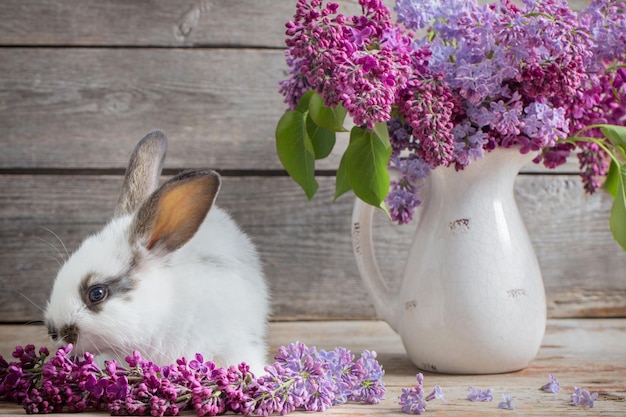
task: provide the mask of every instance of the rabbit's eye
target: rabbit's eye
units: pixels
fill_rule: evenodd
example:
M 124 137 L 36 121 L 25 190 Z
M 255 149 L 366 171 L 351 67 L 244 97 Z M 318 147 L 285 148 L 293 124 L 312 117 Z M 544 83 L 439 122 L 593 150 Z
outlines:
M 89 287 L 88 294 L 88 298 L 91 304 L 92 303 L 99 303 L 105 300 L 108 294 L 108 290 L 106 286 L 102 285 L 97 285 L 90 288 Z

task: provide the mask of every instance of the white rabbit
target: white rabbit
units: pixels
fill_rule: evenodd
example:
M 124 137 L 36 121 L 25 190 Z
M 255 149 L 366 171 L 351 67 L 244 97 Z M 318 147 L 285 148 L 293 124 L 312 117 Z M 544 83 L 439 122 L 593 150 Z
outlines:
M 62 267 L 56 279 L 45 315 L 49 336 L 57 346 L 72 343 L 78 353 L 86 352 L 121 359 L 137 350 L 147 359 L 161 365 L 169 364 L 183 356 L 192 359 L 197 352 L 221 366 L 246 362 L 256 374 L 263 371 L 266 349 L 265 338 L 269 304 L 268 290 L 257 253 L 252 243 L 227 214 L 213 204 L 220 187 L 220 176 L 214 171 L 190 171 L 177 175 L 158 187 L 159 177 L 167 148 L 167 139 L 161 131 L 150 132 L 138 143 L 130 159 L 114 218 L 102 231 L 86 239 Z

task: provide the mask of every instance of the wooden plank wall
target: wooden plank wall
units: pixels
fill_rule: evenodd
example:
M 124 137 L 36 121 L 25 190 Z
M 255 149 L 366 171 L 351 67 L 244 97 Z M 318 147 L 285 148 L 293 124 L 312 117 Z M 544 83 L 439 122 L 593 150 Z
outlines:
M 349 319 L 374 318 L 374 311 L 358 277 L 350 241 L 350 221 L 353 198 L 348 195 L 331 204 L 334 182 L 332 172 L 338 161 L 339 151 L 317 167 L 329 175 L 320 178 L 320 192 L 311 203 L 284 173 L 274 151 L 274 127 L 285 106 L 277 91 L 278 81 L 285 77 L 283 50 L 283 23 L 292 16 L 295 0 L 240 0 L 202 1 L 190 0 L 116 1 L 86 0 L 5 0 L 0 3 L 0 309 L 0 323 L 38 321 L 64 251 L 55 233 L 71 253 L 85 236 L 98 230 L 111 215 L 129 153 L 136 141 L 153 128 L 163 129 L 172 140 L 164 174 L 171 175 L 185 168 L 212 167 L 224 175 L 224 187 L 217 203 L 229 211 L 259 246 L 273 294 L 274 320 Z M 604 194 L 585 196 L 578 179 L 574 162 L 554 173 L 530 166 L 517 180 L 516 193 L 543 270 L 551 317 L 626 316 L 626 254 L 613 242 L 607 227 L 610 199 Z M 393 286 L 397 283 L 413 227 L 390 227 L 381 216 L 377 220 L 378 248 L 381 267 Z M 356 0 L 338 2 L 348 10 L 357 10 Z

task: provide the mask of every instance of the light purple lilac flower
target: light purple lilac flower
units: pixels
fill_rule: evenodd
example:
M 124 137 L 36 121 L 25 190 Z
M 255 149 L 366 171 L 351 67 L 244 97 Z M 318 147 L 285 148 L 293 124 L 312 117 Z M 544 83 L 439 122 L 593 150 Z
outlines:
M 402 393 L 400 397 L 399 403 L 402 413 L 419 415 L 423 414 L 426 410 L 427 403 L 424 398 L 424 394 L 422 389 L 418 383 L 418 386 L 410 388 L 402 388 Z
M 429 401 L 436 399 L 438 399 L 446 403 L 447 401 L 445 398 L 443 389 L 438 385 L 435 385 L 433 391 L 429 394 L 426 396 L 426 400 Z
M 574 392 L 571 397 L 573 405 L 578 406 L 593 408 L 594 402 L 598 397 L 598 393 L 591 393 L 587 390 L 578 387 L 574 387 Z
M 515 406 L 512 402 L 512 398 L 508 395 L 507 394 L 503 394 L 503 399 L 504 401 L 499 403 L 498 406 L 499 409 L 508 409 L 512 411 L 515 410 Z
M 492 401 L 493 397 L 491 393 L 492 389 L 493 388 L 489 388 L 484 391 L 482 389 L 473 387 L 474 386 L 468 386 L 469 395 L 465 398 L 470 401 Z
M 411 222 L 415 208 L 419 205 L 419 191 L 421 182 L 429 173 L 431 167 L 422 160 L 414 155 L 410 155 L 406 158 L 402 159 L 398 156 L 391 156 L 390 166 L 399 170 L 399 178 L 391 181 L 391 189 L 385 201 L 392 216 L 397 222 L 401 224 Z
M 359 376 L 361 371 L 354 362 L 355 357 L 349 350 L 342 348 L 338 348 L 332 351 L 328 351 L 321 350 L 318 354 L 327 363 L 326 372 L 327 378 L 332 379 L 335 383 L 333 405 L 346 403 L 355 388 L 360 382 Z
M 435 385 L 434 390 L 426 396 L 423 387 L 423 374 L 421 373 L 416 374 L 417 385 L 410 388 L 403 388 L 398 402 L 401 407 L 401 412 L 408 414 L 420 415 L 425 413 L 428 402 L 437 399 L 447 402 L 444 396 L 444 391 L 439 385 Z
M 541 389 L 546 392 L 556 393 L 560 391 L 560 385 L 558 381 L 554 375 L 550 373 L 549 377 L 550 381 L 542 386 Z
M 483 149 L 492 149 L 497 146 L 509 147 L 518 146 L 523 153 L 546 150 L 545 163 L 551 168 L 564 163 L 572 148 L 556 144 L 568 136 L 574 111 L 563 97 L 580 97 L 590 81 L 583 63 L 590 58 L 591 39 L 578 25 L 576 15 L 561 1 L 524 2 L 522 8 L 504 1 L 491 6 L 479 6 L 472 2 L 457 2 L 454 7 L 445 7 L 445 2 L 433 1 L 397 1 L 396 8 L 400 22 L 408 28 L 420 28 L 427 22 L 433 22 L 428 36 L 416 42 L 420 46 L 429 46 L 433 54 L 429 61 L 430 71 L 445 73 L 445 80 L 451 88 L 454 106 L 454 149 L 452 156 L 457 169 L 461 169 L 483 154 Z M 395 220 L 403 224 L 419 203 L 417 196 L 412 200 L 407 197 L 408 187 L 403 187 L 398 191 L 392 187 L 391 196 L 387 201 Z M 593 175 L 597 178 L 606 172 L 603 165 L 594 165 Z M 432 166 L 447 165 L 440 160 L 429 159 Z M 596 183 L 588 180 L 587 190 L 596 189 Z M 416 139 L 419 147 L 433 148 L 431 143 L 423 144 Z M 423 151 L 412 151 L 422 158 Z

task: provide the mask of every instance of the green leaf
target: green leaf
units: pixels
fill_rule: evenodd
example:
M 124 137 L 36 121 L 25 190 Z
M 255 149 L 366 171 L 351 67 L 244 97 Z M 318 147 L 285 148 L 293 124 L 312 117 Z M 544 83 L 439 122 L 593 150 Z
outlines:
M 315 154 L 312 143 L 307 134 L 304 114 L 297 111 L 288 111 L 282 116 L 277 125 L 276 130 L 276 143 L 277 153 L 282 164 L 292 179 L 302 187 L 308 199 L 311 200 L 319 187 L 314 175 Z
M 626 126 L 612 125 L 600 125 L 600 128 L 603 134 L 615 145 L 620 145 L 626 148 Z
M 383 145 L 384 146 L 388 148 L 391 148 L 391 146 L 387 124 L 386 122 L 380 122 L 375 124 L 374 132 Z
M 325 106 L 322 97 L 316 93 L 310 97 L 309 104 L 309 112 L 313 120 L 317 125 L 329 130 L 336 132 L 345 132 L 346 130 L 343 125 L 347 112 L 343 106 L 339 105 L 333 108 Z
M 334 200 L 336 200 L 342 195 L 352 190 L 352 186 L 351 186 L 346 167 L 345 158 L 345 153 L 341 159 L 338 169 L 336 177 L 336 184 L 335 191 Z
M 626 126 L 610 125 L 601 125 L 600 129 L 605 137 L 609 139 L 613 146 L 621 151 L 621 155 L 626 158 Z
M 606 175 L 604 183 L 602 187 L 607 190 L 615 199 L 619 190 L 619 178 L 620 172 L 619 168 L 616 164 L 615 161 L 611 160 L 609 170 Z
M 306 113 L 308 110 L 310 98 L 315 94 L 316 94 L 314 90 L 310 90 L 307 92 L 301 97 L 295 110 L 298 111 L 302 113 Z
M 388 194 L 390 182 L 387 166 L 391 153 L 391 147 L 386 147 L 383 140 L 373 130 L 369 130 L 356 126 L 351 131 L 349 144 L 344 155 L 347 173 L 350 183 L 356 195 L 365 202 L 376 207 L 382 207 L 383 200 Z
M 309 114 L 306 119 L 306 125 L 308 136 L 310 137 L 314 151 L 315 159 L 322 159 L 327 157 L 334 147 L 336 140 L 336 136 L 335 132 L 319 126 L 314 122 Z
M 626 164 L 622 164 L 618 167 L 619 173 L 619 186 L 617 195 L 614 200 L 610 215 L 610 228 L 614 238 L 625 251 L 626 249 Z

